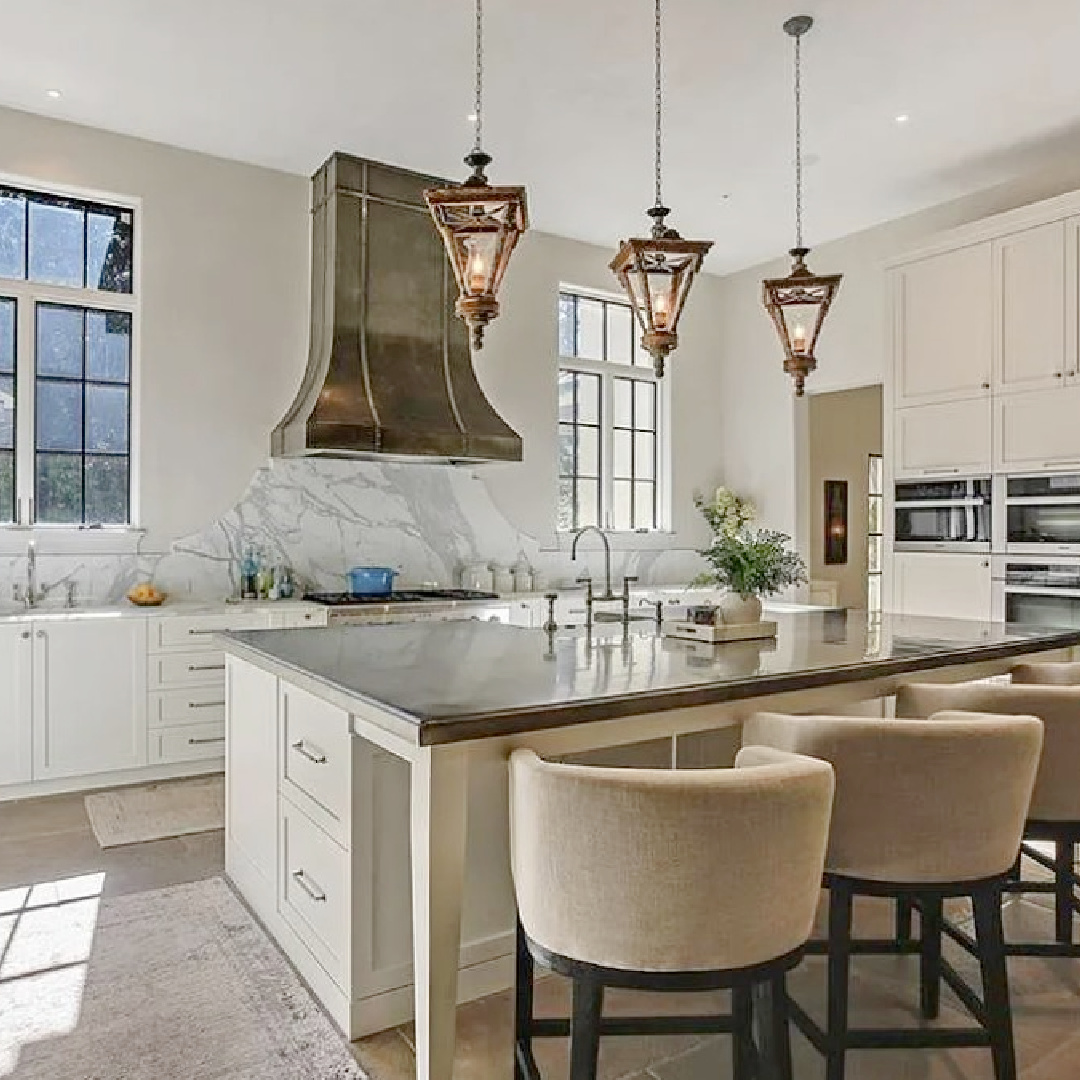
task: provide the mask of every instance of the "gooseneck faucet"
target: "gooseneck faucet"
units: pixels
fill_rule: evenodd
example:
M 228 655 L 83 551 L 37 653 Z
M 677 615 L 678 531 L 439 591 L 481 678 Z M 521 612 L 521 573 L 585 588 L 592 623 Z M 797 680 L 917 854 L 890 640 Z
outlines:
M 27 569 L 25 595 L 25 605 L 29 608 L 35 607 L 38 600 L 36 541 L 30 539 L 27 550 Z
M 618 599 L 612 592 L 611 581 L 611 552 L 609 540 L 605 533 L 598 526 L 590 525 L 581 528 L 575 532 L 571 552 L 571 559 L 576 561 L 578 544 L 582 536 L 588 532 L 595 532 L 602 540 L 605 552 L 605 590 L 604 595 L 595 599 L 607 600 Z

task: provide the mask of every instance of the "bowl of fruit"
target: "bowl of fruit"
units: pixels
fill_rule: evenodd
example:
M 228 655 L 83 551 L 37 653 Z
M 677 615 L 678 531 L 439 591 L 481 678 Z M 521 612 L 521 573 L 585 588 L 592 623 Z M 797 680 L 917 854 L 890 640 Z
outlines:
M 127 594 L 127 598 L 133 605 L 148 607 L 160 606 L 166 600 L 166 594 L 160 591 L 149 582 L 143 582 L 133 587 Z

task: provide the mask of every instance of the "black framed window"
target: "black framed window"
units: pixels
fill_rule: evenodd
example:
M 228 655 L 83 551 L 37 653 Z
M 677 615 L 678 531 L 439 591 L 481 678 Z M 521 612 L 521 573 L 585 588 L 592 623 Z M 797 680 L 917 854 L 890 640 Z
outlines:
M 16 515 L 15 435 L 16 429 L 16 349 L 17 300 L 0 297 L 0 525 L 14 522 Z
M 662 514 L 663 466 L 661 387 L 654 373 L 651 357 L 640 347 L 638 328 L 628 302 L 563 289 L 558 304 L 559 370 L 559 478 L 557 526 L 566 531 L 593 524 L 617 531 L 652 531 L 661 528 Z
M 46 524 L 124 524 L 130 520 L 131 340 L 132 313 L 42 302 L 36 309 L 35 408 L 35 466 L 34 489 L 35 521 Z

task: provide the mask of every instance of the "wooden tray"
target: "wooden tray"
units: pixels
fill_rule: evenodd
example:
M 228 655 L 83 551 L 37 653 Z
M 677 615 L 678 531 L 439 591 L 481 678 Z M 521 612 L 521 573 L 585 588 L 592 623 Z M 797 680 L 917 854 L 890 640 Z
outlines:
M 682 621 L 675 621 L 662 624 L 663 635 L 682 639 L 716 643 L 773 638 L 777 635 L 777 623 L 772 621 L 742 624 L 720 624 L 716 625 L 698 624 Z

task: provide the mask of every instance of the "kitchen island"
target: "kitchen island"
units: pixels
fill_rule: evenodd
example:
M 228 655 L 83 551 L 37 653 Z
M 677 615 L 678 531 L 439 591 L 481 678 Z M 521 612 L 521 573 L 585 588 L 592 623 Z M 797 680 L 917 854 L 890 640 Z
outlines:
M 227 872 L 350 1038 L 400 1022 L 413 997 L 419 1080 L 451 1080 L 456 1003 L 510 984 L 513 926 L 507 858 L 505 759 L 513 747 L 528 746 L 552 756 L 660 739 L 671 740 L 671 763 L 679 764 L 681 738 L 735 726 L 760 708 L 804 712 L 844 708 L 890 695 L 909 678 L 956 680 L 1002 673 L 1020 657 L 1063 655 L 1080 644 L 1080 630 L 835 611 L 780 615 L 777 639 L 714 646 L 662 637 L 648 621 L 557 634 L 474 621 L 233 633 L 222 638 L 227 655 Z

